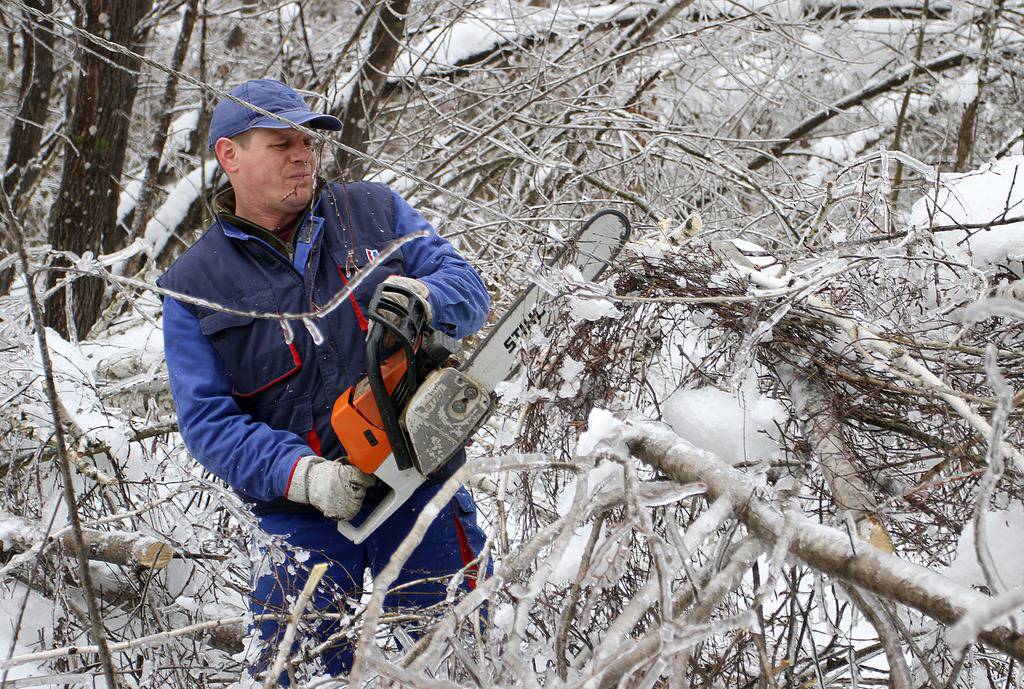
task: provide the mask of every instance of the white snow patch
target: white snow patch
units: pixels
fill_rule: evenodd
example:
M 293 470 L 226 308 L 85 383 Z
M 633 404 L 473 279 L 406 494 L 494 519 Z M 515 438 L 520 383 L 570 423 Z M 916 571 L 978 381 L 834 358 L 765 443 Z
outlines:
M 558 396 L 562 398 L 568 398 L 573 396 L 579 391 L 579 377 L 582 373 L 585 367 L 584 363 L 574 360 L 571 356 L 566 356 L 559 370 L 559 374 L 564 381 L 558 391 Z
M 955 105 L 965 105 L 977 98 L 978 88 L 978 74 L 976 69 L 970 69 L 963 74 L 950 79 L 940 79 L 934 93 L 936 99 Z
M 578 33 L 594 23 L 611 19 L 635 16 L 645 10 L 644 6 L 623 2 L 581 7 L 566 5 L 558 5 L 552 9 L 509 3 L 490 3 L 474 6 L 468 16 L 454 23 L 423 32 L 411 46 L 399 54 L 395 61 L 390 80 L 418 77 L 431 70 L 449 70 L 465 61 L 488 52 L 506 43 L 514 43 L 550 33 Z M 758 0 L 777 4 L 779 0 Z
M 622 312 L 610 300 L 600 297 L 588 297 L 571 295 L 568 297 L 569 311 L 570 315 L 576 320 L 596 321 L 606 317 L 613 318 L 618 318 L 622 316 Z
M 913 205 L 908 224 L 916 229 L 959 224 L 986 223 L 1002 219 L 1024 216 L 1024 156 L 1013 156 L 989 163 L 976 170 L 965 173 L 945 173 L 940 175 L 938 189 L 932 189 Z M 981 268 L 985 268 L 1011 260 L 1020 260 L 1024 255 L 1024 221 L 983 230 L 937 232 L 936 239 L 952 255 Z
M 20 583 L 15 583 L 9 587 L 5 586 L 0 597 L 0 646 L 6 653 L 11 647 L 12 640 L 16 639 L 13 649 L 12 657 L 40 650 L 40 646 L 47 649 L 53 646 L 53 630 L 57 622 L 57 614 L 52 603 Z M 47 669 L 44 663 L 28 663 L 13 667 L 8 671 L 7 680 L 50 675 L 52 670 Z M 15 622 L 18 618 L 23 602 L 25 607 L 21 620 L 20 628 L 15 638 Z M 50 687 L 64 686 L 63 684 L 43 684 L 37 686 Z M 42 639 L 42 643 L 37 645 L 30 642 Z
M 677 434 L 696 446 L 711 452 L 729 462 L 752 460 L 758 461 L 781 455 L 781 449 L 777 440 L 776 422 L 780 422 L 786 418 L 785 409 L 778 401 L 749 390 L 740 396 L 713 388 L 678 391 L 668 399 L 663 408 L 663 416 Z
M 192 133 L 198 127 L 200 111 L 198 106 L 187 110 L 177 117 L 169 124 L 167 134 L 167 142 L 164 149 L 164 158 L 178 152 L 187 150 Z
M 986 513 L 984 519 L 985 527 L 984 531 L 992 558 L 999 576 L 1008 587 L 1015 588 L 1024 585 L 1024 549 L 1004 546 L 1017 542 L 1024 531 L 1024 506 L 1016 505 L 1008 509 Z M 959 538 L 955 557 L 944 574 L 954 581 L 968 587 L 988 585 L 978 562 L 976 554 L 974 523 L 972 518 L 965 527 Z
M 587 430 L 581 434 L 577 442 L 576 456 L 585 456 L 591 454 L 601 442 L 613 439 L 621 429 L 623 423 L 611 412 L 605 409 L 595 408 L 589 413 Z
M 59 403 L 64 413 L 85 437 L 95 442 L 105 444 L 118 456 L 127 450 L 128 442 L 124 425 L 108 415 L 98 394 L 93 365 L 78 347 L 65 340 L 54 330 L 46 328 L 46 343 L 49 351 Z M 41 374 L 42 364 L 37 350 L 35 363 Z M 43 385 L 41 376 L 35 383 L 38 387 Z M 44 432 L 51 430 L 46 426 Z
M 130 212 L 134 209 L 140 192 L 142 184 L 141 179 L 130 179 L 124 185 L 120 194 L 117 212 L 117 223 L 122 223 Z

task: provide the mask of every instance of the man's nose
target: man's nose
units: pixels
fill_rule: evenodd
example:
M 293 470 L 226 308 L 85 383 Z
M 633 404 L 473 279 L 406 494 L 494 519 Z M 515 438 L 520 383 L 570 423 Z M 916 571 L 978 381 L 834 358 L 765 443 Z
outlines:
M 291 147 L 292 159 L 296 162 L 311 162 L 314 158 L 315 154 L 312 148 L 302 143 L 299 143 Z

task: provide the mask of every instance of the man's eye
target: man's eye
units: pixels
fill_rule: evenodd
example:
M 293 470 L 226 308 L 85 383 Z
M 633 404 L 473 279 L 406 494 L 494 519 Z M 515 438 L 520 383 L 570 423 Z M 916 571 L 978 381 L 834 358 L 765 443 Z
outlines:
M 286 143 L 277 143 L 279 144 L 274 144 L 273 147 L 280 150 L 284 150 L 288 148 L 288 144 Z

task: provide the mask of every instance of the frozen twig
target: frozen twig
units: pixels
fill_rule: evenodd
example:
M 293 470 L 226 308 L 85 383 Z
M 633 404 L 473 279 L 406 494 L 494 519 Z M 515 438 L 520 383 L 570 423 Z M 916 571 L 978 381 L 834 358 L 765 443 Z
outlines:
M 279 676 L 283 670 L 291 651 L 297 629 L 303 613 L 316 588 L 328 567 L 327 563 L 318 563 L 313 567 L 305 584 L 293 607 L 285 633 L 279 645 L 276 657 L 272 667 L 264 679 L 263 689 L 269 689 L 277 684 Z
M 107 644 L 110 653 L 116 653 L 128 650 L 163 645 L 181 637 L 203 632 L 208 632 L 220 627 L 237 625 L 245 623 L 247 618 L 242 615 L 203 622 L 126 641 Z M 0 661 L 0 669 L 4 669 L 47 660 L 97 654 L 101 652 L 100 647 L 96 645 L 88 646 L 68 646 L 11 657 Z

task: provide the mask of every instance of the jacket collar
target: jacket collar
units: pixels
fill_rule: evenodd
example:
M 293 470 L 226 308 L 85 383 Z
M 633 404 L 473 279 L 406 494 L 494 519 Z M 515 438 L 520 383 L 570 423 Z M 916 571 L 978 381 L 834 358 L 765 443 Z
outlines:
M 294 251 L 295 239 L 299 234 L 298 230 L 308 221 L 312 211 L 307 210 L 297 219 L 290 246 L 286 246 L 271 230 L 234 214 L 235 206 L 235 194 L 233 188 L 229 184 L 224 190 L 216 194 L 213 201 L 213 209 L 218 220 L 218 224 L 225 235 L 236 239 L 245 240 L 255 237 L 263 240 L 286 256 L 290 258 Z M 314 190 L 313 200 L 318 198 L 325 182 L 318 177 Z

